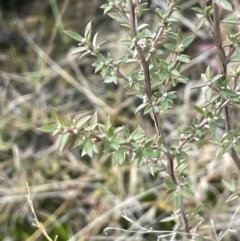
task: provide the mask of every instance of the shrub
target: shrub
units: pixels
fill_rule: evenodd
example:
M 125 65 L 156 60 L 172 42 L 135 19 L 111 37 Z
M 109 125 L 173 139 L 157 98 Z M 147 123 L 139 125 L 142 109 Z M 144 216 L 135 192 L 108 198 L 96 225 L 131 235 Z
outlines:
M 240 129 L 234 115 L 240 107 L 239 82 L 240 70 L 238 62 L 240 61 L 239 33 L 235 33 L 235 26 L 240 22 L 234 15 L 233 4 L 225 0 L 207 1 L 201 0 L 189 10 L 183 9 L 183 4 L 178 0 L 169 0 L 167 4 L 161 3 L 154 12 L 158 19 L 158 23 L 153 26 L 145 22 L 145 17 L 149 12 L 147 5 L 139 0 L 109 0 L 102 7 L 104 14 L 108 14 L 113 20 L 118 22 L 126 32 L 128 37 L 120 41 L 126 50 L 120 58 L 115 59 L 113 54 L 104 50 L 103 46 L 107 46 L 106 41 L 99 42 L 99 32 L 93 34 L 91 21 L 86 27 L 84 35 L 69 31 L 64 32 L 79 42 L 79 46 L 74 50 L 72 54 L 81 54 L 80 59 L 88 55 L 94 56 L 96 60 L 93 64 L 96 74 L 100 73 L 105 83 L 114 83 L 117 87 L 120 81 L 124 81 L 124 87 L 129 98 L 138 99 L 135 113 L 148 116 L 155 128 L 155 134 L 149 134 L 147 127 L 139 124 L 133 131 L 125 125 L 116 125 L 111 120 L 111 116 L 116 114 L 112 109 L 106 122 L 99 121 L 98 112 L 105 108 L 104 103 L 96 103 L 99 109 L 92 115 L 87 115 L 79 120 L 64 121 L 56 112 L 52 113 L 56 120 L 56 124 L 42 127 L 42 131 L 51 132 L 60 136 L 60 151 L 64 149 L 70 138 L 74 137 L 74 147 L 81 149 L 81 156 L 87 155 L 91 158 L 99 153 L 100 148 L 115 164 L 124 165 L 126 161 L 137 162 L 139 166 L 146 166 L 152 175 L 162 179 L 166 186 L 168 194 L 167 202 L 174 203 L 172 214 L 160 222 L 174 221 L 175 225 L 171 231 L 146 229 L 140 226 L 141 232 L 158 234 L 158 241 L 165 237 L 170 237 L 181 240 L 223 240 L 225 235 L 230 232 L 233 219 L 225 232 L 221 234 L 212 220 L 208 226 L 210 217 L 204 211 L 204 205 L 196 203 L 195 185 L 193 180 L 198 181 L 190 169 L 192 151 L 197 147 L 201 153 L 206 146 L 216 145 L 216 151 L 214 167 L 218 167 L 217 160 L 221 160 L 224 153 L 229 153 L 238 169 L 240 169 L 240 144 L 239 139 Z M 187 54 L 188 50 L 194 51 L 193 47 L 197 37 L 206 32 L 210 32 L 209 36 L 213 38 L 216 66 L 212 62 L 208 63 L 197 84 L 190 84 L 194 81 L 189 78 L 187 68 L 194 65 L 193 59 Z M 179 89 L 193 85 L 192 90 L 201 101 L 197 102 L 191 95 L 190 116 L 185 116 Z M 187 11 L 191 14 L 197 16 L 192 33 L 185 33 L 178 21 L 182 22 L 181 11 Z M 233 195 L 228 194 L 228 201 L 234 201 L 238 196 L 237 188 L 233 180 L 229 182 L 221 180 Z M 205 170 L 206 166 L 201 161 L 200 155 L 194 161 Z M 173 119 L 171 132 L 167 131 L 166 125 L 170 122 L 169 118 Z M 133 66 L 131 73 L 125 73 L 125 66 Z M 135 223 L 126 215 L 122 215 L 126 220 Z M 189 207 L 186 203 L 195 203 Z M 225 17 L 220 20 L 224 12 Z M 185 4 L 192 2 L 188 0 Z

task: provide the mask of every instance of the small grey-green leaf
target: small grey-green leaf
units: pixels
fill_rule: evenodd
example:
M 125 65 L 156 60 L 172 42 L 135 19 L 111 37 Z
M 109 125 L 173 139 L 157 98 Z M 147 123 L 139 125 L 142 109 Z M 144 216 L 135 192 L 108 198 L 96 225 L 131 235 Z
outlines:
M 239 154 L 240 154 L 240 143 L 236 143 L 234 146 L 234 150 Z
M 170 179 L 166 179 L 165 182 L 165 183 L 170 190 L 175 190 L 176 188 L 176 184 L 172 181 Z
M 122 23 L 126 21 L 125 20 L 123 16 L 119 13 L 115 12 L 116 13 L 108 13 L 109 16 L 115 20 Z
M 178 209 L 181 205 L 182 201 L 182 198 L 180 194 L 177 194 L 175 197 L 175 201 L 174 199 L 176 207 L 174 208 Z
M 234 18 L 226 18 L 220 21 L 223 23 L 231 24 L 235 25 L 239 25 L 240 23 L 240 19 Z
M 205 111 L 201 108 L 195 105 L 193 106 L 195 110 L 204 116 L 205 116 Z
M 229 11 L 230 11 L 234 10 L 232 9 L 232 5 L 226 0 L 217 0 L 216 3 L 218 6 Z
M 51 124 L 53 125 L 46 125 L 39 128 L 37 129 L 43 132 L 51 133 L 55 131 L 57 129 L 57 125 L 55 124 Z
M 139 31 L 143 29 L 148 26 L 148 24 L 144 23 L 140 25 L 139 25 L 137 29 Z
M 94 35 L 93 39 L 93 43 L 92 41 L 93 44 L 93 47 L 96 48 L 97 46 L 97 39 L 99 32 L 98 32 Z
M 172 44 L 168 43 L 166 43 L 165 45 L 164 43 L 164 47 L 172 52 L 175 52 L 175 48 L 176 49 Z
M 85 29 L 84 35 L 86 39 L 89 39 L 89 35 L 92 29 L 92 21 L 90 21 L 87 25 Z
M 166 217 L 160 220 L 162 221 L 159 222 L 167 222 L 175 220 L 175 217 L 173 216 L 169 216 L 171 217 Z
M 177 58 L 178 61 L 185 63 L 190 63 L 190 59 L 189 56 L 185 55 L 179 55 Z
M 207 19 L 206 17 L 201 17 L 198 21 L 196 25 L 195 26 L 195 31 L 198 31 L 204 24 Z
M 92 157 L 93 155 L 93 145 L 90 139 L 87 139 L 85 143 L 84 144 L 83 148 L 85 152 L 86 152 L 89 157 Z
M 97 110 L 92 116 L 90 123 L 90 127 L 95 128 L 97 124 L 98 120 L 98 117 Z
M 236 191 L 236 187 L 234 183 L 231 184 L 222 179 L 222 181 L 226 188 L 232 192 L 235 192 Z
M 75 49 L 71 52 L 71 56 L 72 55 L 86 51 L 88 48 L 86 46 L 82 46 L 80 47 L 79 47 Z
M 67 134 L 63 134 L 61 137 L 60 142 L 60 152 L 62 152 L 67 143 L 70 136 L 70 133 L 65 133 Z
M 83 37 L 77 33 L 76 32 L 64 30 L 63 32 L 68 35 L 72 38 L 80 42 L 82 41 Z
M 193 41 L 195 39 L 195 35 L 193 34 L 190 35 L 183 40 L 182 43 L 184 49 L 188 47 Z
M 226 153 L 226 152 L 230 151 L 233 146 L 234 145 L 230 142 L 226 144 L 222 149 L 222 154 Z
M 89 121 L 92 116 L 90 115 L 88 116 L 86 116 L 82 118 L 76 123 L 76 127 L 79 128 L 83 126 L 87 121 Z
M 91 53 L 91 51 L 88 51 L 84 53 L 78 58 L 81 59 L 85 56 Z

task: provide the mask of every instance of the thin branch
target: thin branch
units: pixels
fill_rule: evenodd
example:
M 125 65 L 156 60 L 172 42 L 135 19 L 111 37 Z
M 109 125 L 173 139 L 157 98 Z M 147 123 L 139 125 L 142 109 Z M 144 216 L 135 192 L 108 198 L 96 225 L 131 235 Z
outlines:
M 235 50 L 235 47 L 231 48 L 227 56 L 226 55 L 222 45 L 222 41 L 220 29 L 220 25 L 219 6 L 215 3 L 213 3 L 213 8 L 214 12 L 213 14 L 214 18 L 213 29 L 212 29 L 214 37 L 215 45 L 217 50 L 217 54 L 219 59 L 219 61 L 221 68 L 221 73 L 223 76 L 223 82 L 227 77 L 227 64 L 228 62 L 229 64 L 230 58 Z M 232 129 L 232 124 L 229 112 L 229 107 L 227 106 L 224 108 L 225 112 L 225 117 L 227 122 L 226 126 L 226 130 L 229 131 Z M 240 170 L 240 159 L 238 155 L 234 149 L 232 148 L 230 152 L 230 154 L 235 163 L 239 170 Z
M 223 80 L 227 79 L 226 78 L 227 71 L 226 58 L 225 52 L 222 46 L 221 32 L 220 29 L 220 23 L 219 8 L 217 4 L 215 2 L 213 5 L 214 12 L 213 13 L 214 18 L 213 29 L 213 31 L 212 29 L 214 36 L 215 44 L 217 49 L 217 53 L 219 60 L 221 68 L 221 71 L 223 75 Z
M 135 44 L 135 46 L 137 51 L 141 66 L 143 70 L 144 78 L 144 91 L 146 94 L 149 101 L 151 100 L 152 94 L 151 84 L 149 66 L 149 61 L 145 59 L 145 57 L 144 53 L 142 49 L 138 44 L 136 39 Z M 153 111 L 152 116 L 152 118 L 154 121 L 158 135 L 159 136 L 161 136 L 163 140 L 163 144 L 166 148 L 168 150 L 166 155 L 168 160 L 168 171 L 170 176 L 173 181 L 177 184 L 177 179 L 175 175 L 173 162 L 173 158 L 170 153 L 169 149 L 166 144 L 165 141 L 164 134 L 161 125 L 160 117 L 159 117 L 158 113 L 157 113 Z M 133 2 L 132 0 L 129 0 L 130 14 L 131 23 L 130 25 L 131 29 L 135 36 L 137 35 L 137 28 L 136 21 L 137 23 L 136 16 L 136 6 Z
M 154 121 L 159 138 L 161 135 L 163 142 L 163 144 L 167 150 L 166 156 L 168 161 L 167 172 L 168 170 L 169 175 L 174 183 L 178 185 L 178 181 L 174 170 L 174 158 L 170 153 L 170 151 L 165 141 L 164 135 L 162 127 L 161 120 L 159 114 L 154 111 L 153 111 L 151 116 Z M 149 61 L 150 55 L 146 59 L 143 50 L 140 46 L 139 46 L 137 38 L 135 41 L 135 47 L 137 51 L 141 66 L 143 71 L 144 77 L 144 91 L 146 94 L 149 101 L 151 101 L 152 94 L 150 74 L 149 65 Z M 136 37 L 138 32 L 137 29 L 137 19 L 136 10 L 137 4 L 132 0 L 128 0 L 128 2 L 130 10 L 130 27 L 132 32 Z M 181 214 L 184 225 L 185 231 L 187 235 L 188 238 L 191 239 L 192 235 L 191 236 L 189 224 L 182 203 L 180 210 L 181 210 Z M 154 41 L 152 44 L 153 48 L 156 45 L 162 35 L 163 31 L 163 28 L 160 28 Z M 170 16 L 173 10 L 171 10 L 168 15 Z M 173 4 L 169 7 L 173 8 Z
M 141 66 L 143 70 L 144 78 L 144 91 L 146 94 L 149 100 L 151 100 L 152 93 L 150 77 L 149 68 L 149 61 L 146 60 L 142 48 L 139 46 L 138 41 L 139 40 L 135 39 L 135 46 L 138 53 L 139 61 L 140 59 Z M 136 16 L 136 12 L 135 14 L 136 9 L 136 5 L 134 4 L 132 0 L 129 0 L 130 14 L 130 24 L 131 30 L 136 37 L 137 33 L 137 25 L 136 20 L 137 22 Z

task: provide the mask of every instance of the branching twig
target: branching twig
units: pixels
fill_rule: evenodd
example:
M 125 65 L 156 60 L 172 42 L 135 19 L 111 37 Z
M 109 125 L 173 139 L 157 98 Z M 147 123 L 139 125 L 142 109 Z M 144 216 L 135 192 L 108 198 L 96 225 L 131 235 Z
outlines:
M 141 66 L 143 70 L 144 78 L 144 91 L 146 94 L 149 101 L 151 101 L 152 93 L 150 76 L 149 65 L 149 61 L 145 59 L 144 53 L 142 49 L 138 44 L 136 39 L 135 44 L 135 46 L 137 51 Z M 177 179 L 175 175 L 173 163 L 173 158 L 170 153 L 165 141 L 162 128 L 161 126 L 161 122 L 159 116 L 156 112 L 153 111 L 152 116 L 153 119 L 155 124 L 158 135 L 159 136 L 161 136 L 163 140 L 163 144 L 166 148 L 168 150 L 167 154 L 168 164 L 168 171 L 170 176 L 173 181 L 177 184 Z M 132 0 L 129 0 L 130 12 L 130 17 L 131 21 L 130 25 L 131 29 L 135 36 L 137 35 L 137 25 L 136 10 L 136 6 L 133 2 Z
M 221 74 L 223 74 L 223 80 L 227 79 L 226 78 L 227 71 L 226 58 L 225 52 L 222 46 L 222 42 L 220 28 L 220 23 L 219 8 L 217 4 L 215 2 L 213 5 L 214 14 L 213 12 L 214 19 L 212 32 L 213 32 L 215 43 L 217 51 L 217 53 L 219 60 L 221 68 Z
M 229 63 L 230 59 L 230 58 L 234 52 L 235 48 L 233 47 L 232 47 L 227 55 L 226 55 L 222 45 L 222 41 L 220 29 L 220 25 L 219 6 L 215 3 L 213 3 L 213 7 L 214 13 L 213 12 L 214 19 L 212 32 L 213 32 L 215 44 L 217 50 L 217 54 L 219 59 L 219 61 L 221 68 L 221 74 L 223 75 L 222 80 L 224 81 L 227 77 L 227 64 Z M 224 109 L 225 111 L 225 115 L 227 123 L 226 126 L 226 130 L 229 131 L 232 129 L 232 124 L 229 112 L 229 108 L 227 105 Z M 240 160 L 235 150 L 232 148 L 230 152 L 230 154 L 239 170 L 240 170 Z
M 143 50 L 140 46 L 139 46 L 137 38 L 135 41 L 135 47 L 137 51 L 141 66 L 143 71 L 144 77 L 144 91 L 149 101 L 151 101 L 152 94 L 151 83 L 150 75 L 149 64 L 150 55 L 148 55 L 146 59 Z M 163 131 L 161 121 L 159 114 L 154 111 L 152 111 L 152 118 L 154 121 L 159 138 L 161 135 L 163 142 L 163 144 L 167 151 L 166 155 L 167 157 L 168 163 L 167 170 L 173 182 L 178 185 L 178 181 L 174 170 L 174 162 L 173 158 L 174 158 L 170 153 L 169 147 L 166 144 Z M 136 10 L 137 6 L 135 2 L 132 1 L 134 0 L 128 0 L 128 2 L 130 9 L 130 26 L 131 30 L 135 37 L 136 36 L 137 36 L 138 31 L 137 30 L 137 19 Z M 191 239 L 190 229 L 186 215 L 183 207 L 181 204 L 181 208 L 180 208 L 185 230 L 189 239 Z M 159 39 L 162 35 L 163 31 L 163 28 L 160 28 L 152 44 L 152 47 L 155 47 Z M 172 11 L 169 11 L 169 16 L 171 15 Z M 171 5 L 171 8 L 173 8 L 173 5 Z

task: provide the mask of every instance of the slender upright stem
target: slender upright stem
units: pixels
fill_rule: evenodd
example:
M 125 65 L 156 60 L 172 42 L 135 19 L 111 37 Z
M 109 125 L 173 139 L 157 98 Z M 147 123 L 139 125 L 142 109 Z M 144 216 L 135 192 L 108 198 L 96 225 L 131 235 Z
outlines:
M 226 55 L 222 45 L 222 41 L 220 27 L 220 23 L 219 6 L 215 3 L 213 3 L 213 11 L 214 9 L 213 16 L 213 25 L 212 32 L 214 36 L 214 39 L 220 66 L 221 68 L 221 74 L 223 75 L 222 80 L 224 81 L 227 77 L 227 65 L 229 62 L 231 56 L 234 52 L 235 48 L 230 49 L 229 53 Z M 232 119 L 230 118 L 229 107 L 225 106 L 224 110 L 227 123 L 226 126 L 226 130 L 229 131 L 232 129 Z M 239 170 L 240 170 L 240 159 L 238 155 L 234 149 L 233 148 L 230 150 L 230 154 L 235 163 Z
M 168 162 L 167 170 L 172 181 L 177 185 L 179 185 L 174 169 L 174 158 L 171 154 L 169 148 L 166 143 L 165 138 L 162 127 L 161 119 L 159 113 L 157 113 L 153 110 L 151 114 L 153 120 L 159 137 L 162 137 L 164 147 L 165 147 L 167 151 L 166 155 Z M 141 67 L 143 71 L 144 77 L 144 91 L 149 101 L 151 101 L 152 95 L 151 83 L 149 65 L 150 58 L 149 54 L 145 59 L 145 55 L 143 49 L 139 46 L 138 41 L 136 38 L 135 43 L 135 47 L 137 51 Z M 132 0 L 128 0 L 128 2 L 130 10 L 130 22 L 129 22 L 131 30 L 135 37 L 136 36 L 137 36 L 138 31 L 137 30 L 137 17 L 136 12 L 137 4 Z M 182 218 L 184 224 L 184 228 L 188 238 L 191 239 L 190 228 L 187 217 L 184 210 L 183 204 L 181 204 L 180 210 Z M 163 28 L 160 28 L 156 37 L 154 41 L 153 42 L 153 46 L 155 46 L 163 32 Z M 169 11 L 169 16 L 171 13 L 171 11 Z

